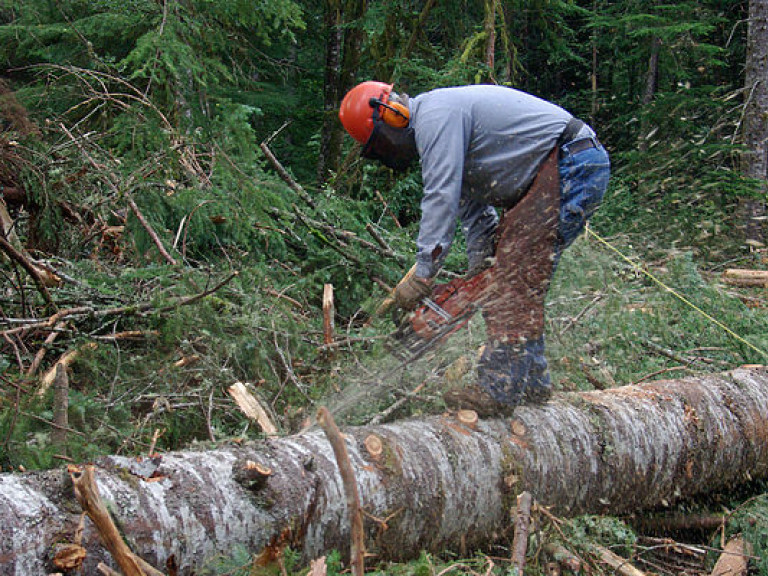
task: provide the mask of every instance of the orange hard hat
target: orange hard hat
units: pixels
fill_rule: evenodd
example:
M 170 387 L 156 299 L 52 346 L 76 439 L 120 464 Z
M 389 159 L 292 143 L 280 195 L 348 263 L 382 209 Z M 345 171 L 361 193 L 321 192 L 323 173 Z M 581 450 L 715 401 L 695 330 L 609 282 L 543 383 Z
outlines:
M 374 128 L 373 116 L 377 109 L 377 103 L 371 104 L 372 99 L 381 104 L 387 104 L 393 85 L 377 81 L 366 81 L 356 86 L 345 95 L 340 106 L 339 117 L 345 129 L 354 139 L 363 144 L 367 142 Z

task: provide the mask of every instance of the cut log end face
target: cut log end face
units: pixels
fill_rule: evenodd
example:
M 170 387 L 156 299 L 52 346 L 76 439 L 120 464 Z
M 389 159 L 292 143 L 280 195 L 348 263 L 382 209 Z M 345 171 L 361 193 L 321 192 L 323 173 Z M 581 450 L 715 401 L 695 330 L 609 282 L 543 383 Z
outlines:
M 478 415 L 475 411 L 471 410 L 464 409 L 458 411 L 456 416 L 459 422 L 464 425 L 470 428 L 475 428 L 478 422 Z
M 87 554 L 84 547 L 74 544 L 67 544 L 57 547 L 53 560 L 53 564 L 56 569 L 67 571 L 80 569 Z
M 514 420 L 511 424 L 511 428 L 512 432 L 515 436 L 525 436 L 527 431 L 526 427 L 523 423 L 518 420 Z
M 383 453 L 383 444 L 381 440 L 376 434 L 371 434 L 366 437 L 364 441 L 364 445 L 368 453 L 372 458 L 376 459 L 380 457 Z

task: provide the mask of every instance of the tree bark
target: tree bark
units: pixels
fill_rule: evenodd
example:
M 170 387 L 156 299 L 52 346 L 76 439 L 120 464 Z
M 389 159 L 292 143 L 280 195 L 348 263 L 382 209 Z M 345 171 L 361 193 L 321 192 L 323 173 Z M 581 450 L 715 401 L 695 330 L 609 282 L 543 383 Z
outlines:
M 337 111 L 341 98 L 339 80 L 343 34 L 340 0 L 325 0 L 323 3 L 325 32 L 326 36 L 323 93 L 323 122 L 321 132 L 321 142 L 317 168 L 318 182 L 324 183 L 329 173 L 337 168 L 341 150 L 343 132 L 338 128 Z
M 768 109 L 768 0 L 749 0 L 749 12 L 745 82 L 746 104 L 744 128 L 744 143 L 746 150 L 743 156 L 742 172 L 745 176 L 762 181 L 759 191 L 761 195 L 757 197 L 746 197 L 741 199 L 742 218 L 744 219 L 745 237 L 746 243 L 755 246 L 763 246 L 765 242 L 764 233 L 764 223 L 766 211 L 764 197 L 768 188 Z
M 508 514 L 518 494 L 525 490 L 556 514 L 599 513 L 622 514 L 733 486 L 743 481 L 768 477 L 768 368 L 746 367 L 728 373 L 657 382 L 597 392 L 562 394 L 542 406 L 519 406 L 511 419 L 480 420 L 474 427 L 465 427 L 450 413 L 380 426 L 345 429 L 344 438 L 366 516 L 366 549 L 382 558 L 397 560 L 413 557 L 423 550 L 439 550 L 486 544 L 509 528 Z M 292 546 L 307 562 L 334 548 L 348 553 L 350 531 L 342 481 L 330 444 L 320 430 L 314 428 L 297 436 L 267 439 L 247 445 L 225 444 L 214 450 L 171 453 L 150 461 L 114 456 L 99 460 L 96 471 L 98 487 L 135 554 L 160 567 L 173 554 L 182 574 L 189 574 L 207 559 L 242 545 L 255 553 L 266 547 Z M 66 542 L 77 527 L 79 510 L 65 473 L 60 470 L 40 473 L 0 475 L 0 574 L 43 574 L 53 542 Z M 98 561 L 111 562 L 89 523 L 82 543 L 89 551 L 84 573 L 92 573 Z M 239 483 L 233 473 L 247 463 L 271 471 L 260 483 Z M 372 456 L 364 441 L 374 433 L 383 446 Z
M 485 58 L 485 62 L 488 68 L 490 80 L 495 83 L 495 58 L 496 26 L 497 0 L 485 0 L 485 15 L 484 28 L 487 36 L 486 41 Z

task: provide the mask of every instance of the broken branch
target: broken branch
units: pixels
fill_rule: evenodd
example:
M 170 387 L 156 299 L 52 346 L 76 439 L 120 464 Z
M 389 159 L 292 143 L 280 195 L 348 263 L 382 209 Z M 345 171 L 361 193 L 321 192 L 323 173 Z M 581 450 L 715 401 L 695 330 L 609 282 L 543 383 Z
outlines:
M 270 150 L 266 142 L 262 142 L 259 146 L 265 156 L 274 167 L 278 173 L 278 174 L 288 185 L 292 189 L 311 207 L 315 209 L 315 204 L 313 200 L 300 184 L 295 181 Z
M 512 563 L 517 569 L 519 574 L 523 574 L 526 562 L 526 556 L 529 528 L 531 517 L 531 508 L 533 500 L 530 492 L 525 491 L 517 496 L 517 509 L 515 519 L 515 526 L 512 549 Z
M 278 434 L 278 430 L 254 395 L 249 392 L 245 384 L 241 382 L 237 382 L 229 387 L 228 391 L 240 409 L 247 417 L 256 422 L 267 436 L 274 436 Z
M 364 536 L 362 515 L 356 481 L 344 440 L 332 416 L 325 406 L 319 408 L 317 415 L 317 421 L 325 433 L 333 449 L 342 479 L 344 488 L 346 501 L 351 523 L 351 536 L 350 565 L 353 576 L 364 576 Z
M 47 304 L 54 310 L 58 310 L 46 286 L 46 284 L 40 272 L 22 253 L 17 250 L 4 238 L 0 234 L 0 249 L 13 260 L 22 266 L 27 272 L 33 280 L 39 292 Z
M 73 483 L 77 499 L 84 511 L 95 525 L 105 545 L 125 576 L 163 576 L 161 572 L 151 566 L 132 553 L 128 545 L 124 542 L 99 494 L 98 488 L 95 482 L 94 465 L 86 465 L 83 469 L 70 465 L 68 471 Z

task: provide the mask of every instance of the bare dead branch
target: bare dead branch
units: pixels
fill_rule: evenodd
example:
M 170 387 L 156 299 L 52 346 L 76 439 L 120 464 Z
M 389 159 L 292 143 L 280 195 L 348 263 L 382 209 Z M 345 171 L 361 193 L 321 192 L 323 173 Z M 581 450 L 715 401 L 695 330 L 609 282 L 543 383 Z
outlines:
M 39 270 L 30 262 L 26 256 L 14 248 L 4 237 L 0 236 L 0 249 L 10 258 L 22 266 L 33 280 L 39 292 L 47 304 L 54 310 L 58 309 L 49 292 Z
M 350 516 L 351 528 L 350 566 L 353 576 L 364 576 L 364 555 L 365 551 L 363 523 L 358 490 L 356 480 L 343 437 L 328 409 L 323 406 L 318 409 L 317 418 L 318 424 L 322 427 L 333 449 L 342 479 L 344 488 L 347 507 Z
M 153 304 L 148 302 L 132 305 L 101 309 L 97 309 L 91 306 L 82 306 L 61 310 L 45 320 L 30 322 L 26 324 L 0 332 L 0 334 L 9 336 L 33 329 L 44 329 L 53 327 L 58 322 L 65 319 L 71 319 L 83 316 L 90 316 L 98 318 L 112 316 L 142 314 L 149 312 L 163 313 L 171 311 L 183 306 L 195 303 L 219 290 L 237 276 L 239 272 L 234 272 L 214 286 L 195 295 L 178 298 L 170 304 L 158 308 Z
M 154 568 L 135 555 L 123 540 L 99 494 L 98 488 L 95 481 L 93 465 L 88 465 L 81 469 L 75 466 L 69 466 L 68 470 L 74 486 L 77 499 L 84 511 L 95 525 L 105 545 L 125 576 L 163 576 L 162 572 Z
M 302 186 L 295 181 L 274 155 L 269 148 L 266 141 L 260 144 L 260 148 L 269 161 L 275 168 L 279 175 L 288 185 L 292 189 L 310 206 L 314 209 L 316 206 L 314 201 L 308 193 L 304 190 Z

